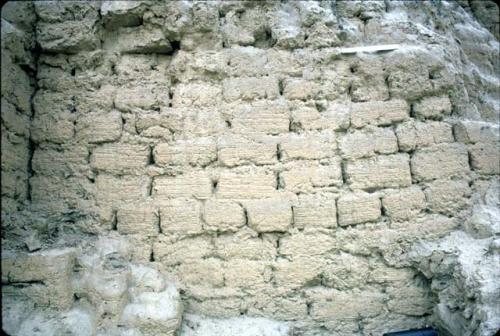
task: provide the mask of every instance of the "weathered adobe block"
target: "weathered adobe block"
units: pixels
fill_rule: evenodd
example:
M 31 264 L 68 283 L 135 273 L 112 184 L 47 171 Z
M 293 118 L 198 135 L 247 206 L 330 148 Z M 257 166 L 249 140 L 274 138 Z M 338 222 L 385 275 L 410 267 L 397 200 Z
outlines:
M 278 79 L 272 75 L 268 77 L 249 77 L 231 78 L 223 80 L 223 93 L 224 99 L 228 102 L 232 102 L 238 100 L 272 99 L 276 99 L 279 95 L 279 90 Z
M 160 221 L 161 230 L 165 233 L 171 233 L 192 234 L 201 232 L 202 228 L 201 209 L 201 205 L 199 201 L 191 199 L 174 199 L 163 201 L 159 203 Z
M 282 101 L 276 100 L 278 101 L 257 101 L 251 104 L 234 106 L 234 111 L 232 114 L 232 126 L 235 132 L 243 134 L 250 134 L 256 132 L 271 134 L 276 134 L 288 132 L 289 128 L 290 120 L 288 109 L 285 103 Z
M 292 219 L 292 210 L 290 202 L 285 199 L 263 199 L 259 200 L 245 201 L 243 204 L 247 212 L 248 218 L 248 225 L 257 232 L 284 232 L 290 227 Z
M 73 302 L 73 292 L 71 284 L 71 277 L 74 266 L 76 253 L 73 249 L 64 249 L 60 250 L 53 250 L 27 255 L 17 255 L 10 258 L 2 257 L 2 283 L 7 285 L 10 283 L 25 284 L 24 288 L 18 289 L 15 293 L 18 291 L 28 296 L 38 305 L 62 310 L 69 309 Z M 9 287 L 7 287 L 1 289 L 7 293 Z
M 353 103 L 350 110 L 351 116 L 351 125 L 356 128 L 363 127 L 367 125 L 376 125 L 380 126 L 389 125 L 409 119 L 409 105 L 403 100 L 389 100 L 389 101 L 355 103 Z
M 352 162 L 347 162 L 345 168 L 348 182 L 351 187 L 355 189 L 363 189 L 367 190 L 372 189 L 403 187 L 411 185 L 411 176 L 410 171 L 409 158 L 407 154 L 394 154 L 392 155 L 381 155 L 374 158 L 362 159 Z
M 379 196 L 375 194 L 370 194 L 363 192 L 358 192 L 341 196 L 337 202 L 339 221 L 339 226 L 344 226 L 378 220 L 381 215 L 381 204 Z
M 274 241 L 258 238 L 255 232 L 248 228 L 244 228 L 234 235 L 221 235 L 214 239 L 215 243 L 216 252 L 218 256 L 225 260 L 240 259 L 263 260 L 271 261 L 275 259 L 277 253 Z
M 425 194 L 431 210 L 436 212 L 450 215 L 454 215 L 459 211 L 467 208 L 470 204 L 469 198 L 471 191 L 468 182 L 463 180 L 451 180 L 447 179 L 445 180 L 437 180 L 428 184 L 425 190 Z
M 250 198 L 254 199 L 259 198 L 266 198 L 271 197 L 277 194 L 276 187 L 277 182 L 276 177 L 272 172 L 258 171 L 239 173 L 232 171 L 222 171 L 217 186 L 216 194 L 218 198 L 227 199 L 246 199 Z
M 50 142 L 60 144 L 70 141 L 74 135 L 74 116 L 69 111 L 65 112 L 61 112 L 52 114 L 36 114 L 30 128 L 31 136 L 34 142 L 38 143 L 45 142 Z
M 97 169 L 112 173 L 122 174 L 123 173 L 129 173 L 147 166 L 149 162 L 150 148 L 145 145 L 115 144 L 105 144 L 98 147 L 92 153 L 90 161 L 91 167 Z
M 114 31 L 104 38 L 104 49 L 108 49 L 120 52 L 124 54 L 129 53 L 140 53 L 147 54 L 149 53 L 164 54 L 169 52 L 173 49 L 170 43 L 160 28 L 155 28 L 141 26 L 137 27 L 121 27 Z
M 341 321 L 348 320 L 356 320 L 360 318 L 373 317 L 381 313 L 384 306 L 385 296 L 383 293 L 366 290 L 362 290 L 342 291 L 334 289 L 316 288 L 308 291 L 306 295 L 312 301 L 311 314 L 312 318 L 316 320 L 337 320 Z M 349 304 L 344 303 L 349 302 Z
M 224 283 L 224 278 L 222 262 L 217 259 L 210 258 L 196 261 L 192 263 L 182 263 L 177 270 L 177 274 L 180 281 L 187 287 L 198 286 L 222 287 Z
M 114 105 L 118 110 L 126 112 L 134 112 L 138 110 L 160 110 L 166 108 L 169 103 L 169 89 L 167 85 L 161 85 L 157 83 L 141 83 L 140 85 L 129 87 L 120 88 L 116 93 L 114 100 Z
M 367 127 L 366 130 L 360 130 L 348 133 L 341 138 L 339 147 L 343 158 L 350 159 L 356 159 L 364 157 L 372 156 L 376 154 L 390 154 L 398 151 L 398 143 L 393 130 L 389 128 Z
M 181 175 L 175 176 L 161 176 L 154 178 L 153 187 L 153 196 L 158 199 L 179 198 L 189 198 L 193 197 L 197 199 L 206 199 L 210 197 L 212 193 L 212 183 L 210 178 L 206 172 L 202 171 L 195 171 L 191 172 L 187 172 Z
M 153 151 L 154 161 L 158 166 L 167 165 L 181 165 L 204 166 L 217 160 L 216 144 L 212 138 L 200 138 L 199 139 L 185 140 L 179 140 L 173 144 L 165 143 L 158 144 Z
M 413 109 L 416 117 L 423 119 L 439 119 L 450 114 L 452 110 L 452 106 L 450 101 L 448 97 L 443 96 L 441 97 L 427 97 L 418 102 L 414 104 Z
M 277 147 L 275 143 L 269 142 L 258 142 L 246 139 L 239 136 L 230 135 L 219 138 L 217 157 L 221 164 L 228 167 L 232 167 L 245 164 L 254 164 L 259 165 L 272 164 L 277 162 Z
M 296 193 L 312 193 L 316 191 L 316 189 L 326 189 L 334 187 L 338 187 L 342 185 L 342 174 L 340 162 L 339 160 L 334 160 L 327 165 L 322 165 L 315 162 L 299 164 L 295 164 L 288 170 L 280 173 L 282 187 L 286 190 Z
M 348 129 L 350 121 L 349 107 L 341 104 L 330 104 L 325 111 L 320 112 L 314 107 L 300 106 L 293 109 L 291 113 L 292 123 L 292 129 L 317 130 L 327 129 L 336 130 Z
M 429 215 L 425 217 L 402 222 L 393 222 L 391 225 L 391 229 L 397 230 L 399 238 L 416 239 L 425 237 L 427 239 L 443 237 L 444 236 L 455 229 L 460 225 L 459 221 L 454 218 L 450 218 L 446 216 L 435 214 L 437 215 Z
M 235 202 L 219 200 L 208 200 L 204 205 L 203 217 L 204 221 L 204 230 L 221 232 L 228 231 L 235 232 L 246 223 L 246 218 L 242 206 Z
M 172 107 L 188 107 L 190 106 L 195 107 L 215 105 L 219 105 L 222 98 L 222 90 L 220 86 L 202 83 L 194 83 L 184 84 L 180 83 L 174 88 L 172 102 Z
M 290 79 L 284 81 L 284 90 L 283 94 L 286 99 L 295 100 L 306 100 L 311 99 L 316 97 L 320 90 L 320 87 L 318 83 L 301 79 Z
M 314 227 L 333 228 L 337 226 L 336 209 L 335 199 L 332 195 L 326 194 L 315 194 L 313 195 L 299 195 L 297 205 L 293 206 L 293 219 L 294 227 L 299 228 L 310 228 Z
M 158 209 L 153 204 L 146 202 L 134 203 L 129 203 L 121 204 L 118 206 L 116 215 L 117 227 L 118 232 L 122 234 L 140 234 L 144 236 L 156 236 L 159 232 L 159 216 Z
M 417 186 L 413 186 L 400 190 L 388 191 L 382 200 L 383 209 L 384 209 L 387 216 L 394 220 L 407 220 L 416 216 L 426 205 L 426 200 L 424 192 Z
M 454 140 L 451 125 L 444 122 L 433 121 L 423 122 L 411 120 L 407 122 L 397 125 L 396 130 L 396 134 L 398 139 L 399 149 L 403 151 L 411 151 L 420 148 L 430 146 L 436 144 L 453 142 Z
M 335 156 L 335 152 L 337 145 L 335 135 L 333 132 L 326 131 L 318 134 L 314 133 L 302 134 L 292 134 L 288 135 L 281 140 L 279 145 L 280 147 L 281 161 L 288 161 L 300 159 L 321 159 Z
M 486 142 L 496 144 L 498 145 L 498 141 L 500 140 L 500 126 L 497 124 L 479 121 L 460 121 L 456 124 L 455 124 L 453 129 L 457 141 L 464 143 L 471 143 Z
M 67 177 L 75 175 L 82 175 L 87 169 L 87 160 L 89 153 L 87 148 L 83 146 L 74 146 L 70 149 L 66 150 L 61 150 L 58 148 L 53 148 L 37 147 L 33 153 L 32 164 L 32 169 L 38 174 L 50 176 L 56 176 Z
M 247 290 L 255 290 L 264 286 L 264 273 L 268 262 L 256 260 L 235 259 L 224 262 L 223 267 L 223 275 L 229 287 L 243 288 Z
M 367 271 L 371 269 L 369 261 L 365 258 L 360 256 L 356 256 L 346 253 L 340 252 L 342 253 L 333 255 L 330 259 L 322 268 L 322 284 L 326 287 L 335 288 L 341 290 L 348 290 L 348 289 L 364 287 L 367 283 Z
M 17 111 L 17 109 L 2 96 L 1 101 L 2 120 L 7 130 L 11 131 L 17 135 L 25 137 L 29 136 L 29 128 L 30 120 L 28 116 Z
M 305 230 L 302 232 L 295 232 L 280 239 L 279 252 L 281 255 L 290 257 L 293 259 L 304 257 L 314 257 L 326 254 L 330 251 L 338 249 L 335 238 L 328 234 L 326 234 L 317 230 Z
M 407 286 L 403 287 L 390 287 L 386 290 L 389 297 L 387 304 L 389 310 L 396 313 L 413 316 L 420 316 L 432 313 L 434 303 L 428 292 L 425 288 L 414 286 Z
M 97 193 L 96 198 L 101 203 L 107 204 L 111 203 L 118 204 L 125 201 L 140 200 L 146 198 L 151 180 L 148 176 L 126 176 L 118 177 L 106 174 L 98 174 L 96 178 L 96 189 Z
M 182 240 L 173 241 L 171 237 L 163 235 L 160 235 L 157 240 L 153 244 L 153 253 L 155 260 L 160 262 L 166 266 L 170 266 L 199 261 L 213 254 L 214 249 L 209 237 L 200 236 L 194 237 L 188 237 Z
M 469 147 L 469 151 L 471 164 L 473 170 L 481 174 L 488 175 L 496 175 L 500 174 L 500 151 L 498 143 L 494 144 L 488 143 L 478 143 Z
M 78 117 L 75 128 L 76 134 L 76 139 L 82 141 L 90 143 L 94 143 L 111 142 L 116 141 L 121 137 L 123 125 L 121 114 L 117 111 L 112 111 L 108 113 L 96 112 L 87 114 L 83 114 Z
M 469 172 L 469 166 L 467 149 L 463 146 L 459 144 L 454 143 L 452 144 L 440 144 L 430 147 L 418 150 L 414 154 L 411 159 L 411 167 L 413 178 L 417 181 L 425 181 L 439 178 L 464 175 Z
M 10 170 L 15 171 L 27 171 L 29 160 L 28 140 L 22 137 L 17 136 L 2 129 L 1 136 L 2 141 L 1 162 L 1 167 L 2 171 Z
M 274 281 L 276 285 L 287 290 L 295 290 L 312 282 L 319 277 L 322 272 L 322 262 L 318 258 L 300 257 L 302 258 L 297 258 L 292 261 L 289 261 L 285 259 L 279 259 L 274 266 L 276 269 L 274 272 Z

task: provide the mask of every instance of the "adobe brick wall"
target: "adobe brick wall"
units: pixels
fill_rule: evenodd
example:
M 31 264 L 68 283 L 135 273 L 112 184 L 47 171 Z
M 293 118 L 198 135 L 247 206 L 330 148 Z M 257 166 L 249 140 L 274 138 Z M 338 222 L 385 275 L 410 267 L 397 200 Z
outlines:
M 300 335 L 377 335 L 389 330 L 415 328 L 436 321 L 435 305 L 443 299 L 428 285 L 432 278 L 416 260 L 409 258 L 412 246 L 422 241 L 435 241 L 458 229 L 482 239 L 494 239 L 496 219 L 477 210 L 486 189 L 497 187 L 500 172 L 498 91 L 494 79 L 498 77 L 498 41 L 455 2 L 425 3 L 372 1 L 294 2 L 112 2 L 59 2 L 9 4 L 22 13 L 32 11 L 25 19 L 2 9 L 2 215 L 7 247 L 19 251 L 35 239 L 35 250 L 116 233 L 130 241 L 130 262 L 153 264 L 176 279 L 186 312 L 217 317 L 258 316 L 289 322 Z M 341 47 L 400 44 L 398 49 L 386 52 L 343 54 Z

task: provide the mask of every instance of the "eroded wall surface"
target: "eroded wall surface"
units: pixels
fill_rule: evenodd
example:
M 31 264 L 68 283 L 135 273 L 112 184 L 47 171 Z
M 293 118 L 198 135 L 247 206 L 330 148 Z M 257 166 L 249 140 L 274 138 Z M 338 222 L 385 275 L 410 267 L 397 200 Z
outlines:
M 482 243 L 485 255 L 474 251 L 476 260 L 484 260 L 485 278 L 494 280 L 494 264 L 498 257 L 498 177 L 499 173 L 498 40 L 472 16 L 484 9 L 475 2 L 347 1 L 317 2 L 183 2 L 111 1 L 95 2 L 41 2 L 6 5 L 2 10 L 2 248 L 7 251 L 6 268 L 30 268 L 22 263 L 11 263 L 22 253 L 70 247 L 110 234 L 128 240 L 127 251 L 119 255 L 128 262 L 147 264 L 172 277 L 177 284 L 186 313 L 220 318 L 240 316 L 263 317 L 288 322 L 295 335 L 374 335 L 433 324 L 455 334 L 485 335 L 498 326 L 498 305 L 489 299 L 498 297 L 498 281 L 472 283 L 491 287 L 471 291 L 474 302 L 457 302 L 472 268 L 445 268 L 436 258 L 449 256 L 460 265 L 459 251 L 450 248 L 436 257 L 429 246 L 457 230 Z M 57 288 L 64 299 L 58 303 L 36 302 L 52 309 L 67 309 L 82 301 L 112 300 L 114 308 L 97 310 L 90 323 L 90 334 L 121 314 L 128 301 L 127 286 L 114 297 L 88 294 L 76 284 Z M 1 273 L 12 295 L 33 296 L 33 281 L 50 282 L 50 277 L 28 272 L 17 276 Z M 81 277 L 82 263 L 73 251 L 61 274 L 69 279 Z M 395 44 L 390 50 L 362 53 L 343 48 Z M 483 23 L 494 33 L 498 28 L 494 14 Z M 145 326 L 139 333 L 158 332 Z

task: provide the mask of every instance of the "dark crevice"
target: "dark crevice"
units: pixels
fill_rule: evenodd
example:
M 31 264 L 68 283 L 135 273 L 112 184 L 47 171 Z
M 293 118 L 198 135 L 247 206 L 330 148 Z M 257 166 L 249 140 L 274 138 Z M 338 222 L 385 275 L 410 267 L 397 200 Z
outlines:
M 276 152 L 277 160 L 280 161 L 282 160 L 282 152 L 280 146 L 280 144 L 277 144 L 277 150 Z
M 278 81 L 279 93 L 280 96 L 283 96 L 284 88 L 284 86 L 283 79 L 279 79 Z
M 159 234 L 163 234 L 161 223 L 161 211 L 158 211 L 158 216 L 157 214 L 158 220 L 157 224 L 158 226 L 158 232 Z
M 153 179 L 152 177 L 148 186 L 148 196 L 151 197 L 153 192 L 154 186 L 154 176 Z
M 341 163 L 341 172 L 342 182 L 343 184 L 347 184 L 348 179 L 347 176 L 346 167 L 346 163 L 347 162 L 343 161 Z
M 245 226 L 248 226 L 249 224 L 249 220 L 248 213 L 246 208 L 243 208 L 245 220 Z
M 117 210 L 113 210 L 113 214 L 112 219 L 111 228 L 113 231 L 117 231 L 118 218 L 117 217 Z
M 155 164 L 153 151 L 153 147 L 151 145 L 149 148 L 148 163 L 146 164 L 150 165 L 154 165 Z
M 166 53 L 166 55 L 170 55 L 172 56 L 176 54 L 181 48 L 181 41 L 175 40 L 174 41 L 170 41 L 170 43 L 172 50 L 170 52 Z
M 218 182 L 217 180 L 213 180 L 212 183 L 212 192 L 214 195 L 217 191 Z
M 155 262 L 154 252 L 152 248 L 149 259 L 150 262 Z

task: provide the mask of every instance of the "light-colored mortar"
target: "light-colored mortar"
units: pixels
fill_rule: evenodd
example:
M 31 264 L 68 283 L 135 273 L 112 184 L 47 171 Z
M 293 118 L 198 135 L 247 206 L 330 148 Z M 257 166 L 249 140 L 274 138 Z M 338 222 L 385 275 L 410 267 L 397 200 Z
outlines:
M 43 1 L 9 3 L 2 8 L 2 293 L 7 302 L 1 318 L 11 335 L 68 333 L 78 335 L 171 335 L 179 325 L 182 307 L 187 314 L 180 334 L 239 333 L 241 328 L 264 335 L 380 335 L 384 332 L 432 325 L 454 335 L 488 335 L 499 326 L 498 237 L 500 220 L 498 193 L 499 160 L 498 7 L 475 1 L 332 1 L 318 2 L 228 1 L 188 2 L 110 1 L 96 2 Z M 368 46 L 381 51 L 356 53 L 342 48 Z M 174 314 L 161 315 L 167 307 L 177 307 Z

